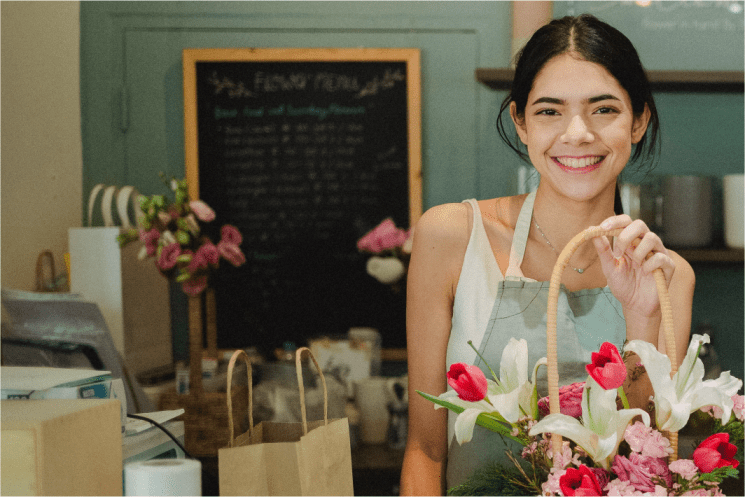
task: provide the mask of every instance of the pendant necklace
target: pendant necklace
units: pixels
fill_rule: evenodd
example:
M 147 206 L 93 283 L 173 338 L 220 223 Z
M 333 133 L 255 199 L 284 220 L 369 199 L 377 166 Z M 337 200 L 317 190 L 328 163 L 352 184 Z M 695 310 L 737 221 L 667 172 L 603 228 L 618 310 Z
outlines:
M 549 240 L 536 221 L 533 217 L 533 221 L 536 227 L 540 234 L 549 246 L 557 254 L 557 258 L 560 254 L 560 253 L 553 245 Z M 597 255 L 590 264 L 584 268 L 577 268 L 569 264 L 568 263 L 569 267 L 575 271 L 579 274 L 583 274 L 588 268 L 594 264 L 597 259 Z

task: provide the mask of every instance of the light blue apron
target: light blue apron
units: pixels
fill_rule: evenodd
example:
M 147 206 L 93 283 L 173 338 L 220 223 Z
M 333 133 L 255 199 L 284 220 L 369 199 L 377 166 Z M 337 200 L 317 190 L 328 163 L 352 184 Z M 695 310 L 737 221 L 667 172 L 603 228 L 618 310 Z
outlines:
M 486 330 L 478 348 L 479 353 L 498 374 L 503 349 L 511 337 L 526 339 L 528 346 L 528 374 L 530 379 L 535 362 L 546 355 L 546 313 L 549 282 L 540 282 L 521 276 L 521 272 L 516 270 L 521 264 L 530 228 L 535 191 L 525 199 L 516 225 L 512 251 L 517 255 L 515 268 L 511 265 L 499 287 Z M 587 289 L 569 293 L 562 284 L 558 302 L 557 341 L 560 385 L 586 380 L 585 365 L 591 361 L 591 352 L 596 352 L 602 343 L 608 341 L 621 348 L 626 336 L 625 321 L 620 303 L 612 294 L 608 287 Z M 504 454 L 505 449 L 512 448 L 514 455 L 520 460 L 521 445 L 511 442 L 505 443 L 500 436 L 476 425 L 472 441 L 461 445 L 453 438 L 448 452 L 447 479 L 448 488 L 460 484 L 477 470 L 492 462 L 512 464 Z M 539 398 L 547 394 L 546 367 L 540 367 L 537 381 Z M 483 370 L 488 379 L 492 376 L 483 360 L 477 356 L 475 364 Z

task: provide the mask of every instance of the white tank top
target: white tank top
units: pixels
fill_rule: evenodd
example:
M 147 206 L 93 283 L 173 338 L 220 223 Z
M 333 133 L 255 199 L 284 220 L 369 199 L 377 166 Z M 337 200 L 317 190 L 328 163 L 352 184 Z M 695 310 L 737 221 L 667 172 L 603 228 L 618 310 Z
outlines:
M 495 258 L 484 227 L 481 213 L 478 203 L 474 198 L 463 201 L 471 206 L 473 220 L 471 232 L 454 298 L 451 329 L 446 358 L 447 369 L 454 363 L 461 362 L 471 364 L 475 363 L 476 353 L 467 343 L 471 339 L 477 348 L 484 334 L 498 290 L 499 284 L 504 278 Z

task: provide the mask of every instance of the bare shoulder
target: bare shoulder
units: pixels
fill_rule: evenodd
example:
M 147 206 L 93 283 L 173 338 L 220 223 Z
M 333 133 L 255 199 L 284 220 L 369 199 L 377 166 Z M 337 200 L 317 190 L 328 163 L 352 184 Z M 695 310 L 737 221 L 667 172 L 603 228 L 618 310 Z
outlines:
M 675 251 L 668 249 L 668 253 L 675 264 L 675 270 L 671 284 L 675 283 L 675 286 L 683 290 L 692 290 L 695 285 L 695 274 L 690 264 L 681 256 Z
M 430 208 L 421 216 L 416 225 L 414 233 L 414 243 L 418 245 L 446 247 L 453 248 L 461 245 L 466 246 L 470 233 L 472 220 L 470 204 L 465 203 L 447 203 Z

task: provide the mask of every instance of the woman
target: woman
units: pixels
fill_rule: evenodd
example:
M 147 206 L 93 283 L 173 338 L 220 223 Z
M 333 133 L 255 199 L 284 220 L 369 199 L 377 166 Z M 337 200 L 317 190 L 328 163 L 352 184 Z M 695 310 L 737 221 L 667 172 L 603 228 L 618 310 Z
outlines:
M 536 193 L 438 206 L 428 210 L 417 224 L 408 278 L 407 329 L 410 394 L 408 439 L 401 480 L 402 494 L 441 494 L 502 453 L 505 447 L 497 436 L 477 426 L 472 441 L 461 446 L 453 441 L 453 415 L 416 395 L 416 389 L 436 395 L 446 391 L 446 371 L 453 362 L 467 362 L 486 369 L 468 343 L 468 339 L 492 367 L 498 367 L 503 349 L 510 337 L 527 339 L 530 367 L 545 354 L 545 322 L 548 282 L 560 250 L 578 233 L 590 226 L 624 230 L 614 241 L 602 236 L 582 245 L 571 258 L 562 279 L 564 287 L 559 304 L 559 376 L 562 384 L 585 380 L 584 364 L 603 341 L 612 341 L 620 350 L 625 339 L 642 339 L 654 344 L 664 352 L 659 301 L 652 271 L 661 267 L 668 283 L 675 320 L 677 359 L 682 360 L 689 338 L 694 276 L 689 264 L 667 248 L 643 222 L 621 214 L 616 180 L 629 161 L 653 158 L 659 123 L 649 85 L 634 47 L 624 35 L 590 15 L 555 20 L 538 30 L 518 56 L 513 86 L 499 113 L 509 112 L 520 143 L 512 142 L 498 122 L 500 136 L 522 156 L 528 158 L 541 177 Z M 637 393 L 637 404 L 648 398 L 649 391 Z M 545 380 L 540 380 L 539 394 L 546 395 Z

